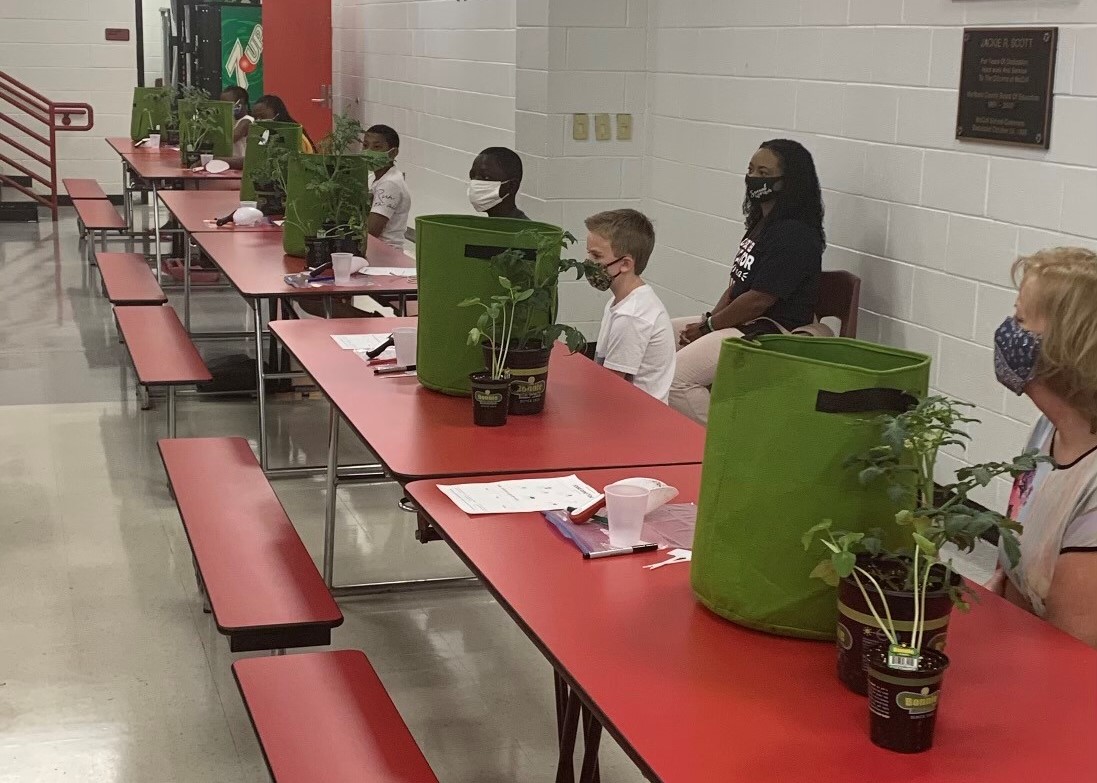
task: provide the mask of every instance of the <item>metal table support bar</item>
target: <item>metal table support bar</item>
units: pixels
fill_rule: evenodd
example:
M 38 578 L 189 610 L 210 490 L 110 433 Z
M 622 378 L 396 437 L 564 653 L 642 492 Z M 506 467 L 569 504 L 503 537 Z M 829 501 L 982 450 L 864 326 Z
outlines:
M 346 585 L 334 585 L 334 552 L 338 486 L 341 481 L 342 469 L 338 467 L 339 427 L 341 418 L 335 406 L 329 403 L 328 462 L 326 472 L 325 514 L 322 567 L 322 575 L 333 596 L 342 597 L 431 589 L 456 586 L 480 586 L 479 580 L 473 576 L 429 578 Z M 383 480 L 384 473 L 381 466 L 375 466 L 379 472 L 369 471 L 366 480 Z M 359 480 L 357 476 L 349 474 L 342 479 Z

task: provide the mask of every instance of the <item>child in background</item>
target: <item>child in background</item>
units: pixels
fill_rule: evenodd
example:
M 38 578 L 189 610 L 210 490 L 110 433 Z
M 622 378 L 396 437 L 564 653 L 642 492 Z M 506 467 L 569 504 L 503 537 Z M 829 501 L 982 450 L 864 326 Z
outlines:
M 394 165 L 399 152 L 400 138 L 395 130 L 385 125 L 372 125 L 364 134 L 363 149 L 389 153 L 391 162 L 389 166 L 370 174 L 369 184 L 373 199 L 371 210 L 367 219 L 367 233 L 380 239 L 394 248 L 402 250 L 411 206 L 411 197 L 405 181 L 404 173 Z
M 666 403 L 675 370 L 675 342 L 673 326 L 665 307 L 652 288 L 641 278 L 654 247 L 655 239 L 653 225 L 645 215 L 631 208 L 599 213 L 586 219 L 588 266 L 585 277 L 596 290 L 612 292 L 612 298 L 606 305 L 597 340 L 595 359 L 601 365 Z

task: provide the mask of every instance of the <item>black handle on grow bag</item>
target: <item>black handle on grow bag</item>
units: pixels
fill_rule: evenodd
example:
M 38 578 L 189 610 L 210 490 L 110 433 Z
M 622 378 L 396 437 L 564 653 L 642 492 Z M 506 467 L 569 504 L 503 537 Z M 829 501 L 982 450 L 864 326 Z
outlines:
M 819 391 L 817 396 L 816 411 L 826 413 L 869 413 L 878 412 L 903 413 L 918 405 L 918 398 L 909 392 L 892 388 L 867 388 L 842 392 Z
M 511 250 L 518 250 L 522 255 L 522 259 L 526 261 L 536 261 L 537 253 L 536 249 L 523 249 L 497 246 L 475 245 L 466 245 L 464 253 L 467 258 L 471 259 L 486 260 L 490 260 L 501 254 Z

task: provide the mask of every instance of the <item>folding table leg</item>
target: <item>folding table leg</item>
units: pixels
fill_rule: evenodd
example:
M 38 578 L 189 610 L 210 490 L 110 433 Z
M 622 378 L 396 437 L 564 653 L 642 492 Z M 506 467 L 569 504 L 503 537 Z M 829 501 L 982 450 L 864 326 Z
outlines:
M 575 783 L 574 764 L 574 756 L 580 716 L 580 700 L 574 691 L 570 691 L 567 700 L 562 723 L 560 727 L 561 735 L 556 783 Z
M 267 433 L 267 419 L 263 346 L 263 330 L 261 306 L 261 300 L 251 298 L 250 302 L 253 313 L 253 324 L 257 374 L 257 396 L 259 415 L 259 459 L 261 467 L 265 472 L 269 465 Z
M 176 436 L 177 413 L 176 408 L 176 387 L 170 384 L 167 388 L 168 416 L 168 437 L 174 439 Z
M 191 273 L 190 268 L 192 251 L 191 250 L 191 236 L 184 231 L 183 235 L 184 251 L 183 255 L 184 275 L 184 328 L 188 335 L 191 333 L 191 317 L 190 313 L 191 305 Z
M 326 478 L 326 498 L 323 552 L 323 579 L 330 590 L 334 584 L 334 547 L 338 476 L 338 454 L 340 417 L 334 404 L 329 402 L 329 436 L 328 459 Z
M 163 265 L 161 242 L 161 221 L 157 185 L 155 180 L 150 180 L 153 212 L 154 228 L 154 251 L 156 263 L 157 277 L 158 284 L 162 283 L 164 270 Z
M 132 236 L 134 234 L 133 215 L 132 188 L 132 181 L 129 169 L 124 158 L 121 165 L 122 169 L 123 199 L 123 214 L 126 225 L 127 232 Z
M 590 710 L 584 706 L 582 710 L 582 715 L 584 730 L 584 751 L 579 783 L 599 783 L 600 779 L 599 758 L 599 749 L 602 732 L 602 727 L 600 723 Z

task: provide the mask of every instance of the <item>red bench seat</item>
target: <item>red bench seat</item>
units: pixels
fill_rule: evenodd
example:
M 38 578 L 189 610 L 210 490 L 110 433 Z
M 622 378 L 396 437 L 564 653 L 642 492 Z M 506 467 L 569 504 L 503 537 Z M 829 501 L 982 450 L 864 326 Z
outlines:
M 93 179 L 69 178 L 64 178 L 62 182 L 67 194 L 74 200 L 79 199 L 108 199 L 107 195 L 102 189 L 97 181 Z
M 285 783 L 437 783 L 437 779 L 366 656 L 357 650 L 324 652 L 239 660 L 231 666 L 264 754 L 273 782 Z
M 245 439 L 236 437 L 161 439 L 158 447 L 218 630 L 229 637 L 231 651 L 268 650 L 330 644 L 331 629 L 342 624 L 343 616 Z
M 161 305 L 169 301 L 156 280 L 144 257 L 139 253 L 111 252 L 97 254 L 97 263 L 107 298 L 113 305 Z
M 92 231 L 121 230 L 126 228 L 125 221 L 111 202 L 103 199 L 74 199 L 72 203 L 81 221 L 87 230 Z

